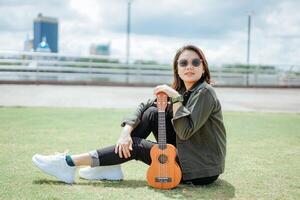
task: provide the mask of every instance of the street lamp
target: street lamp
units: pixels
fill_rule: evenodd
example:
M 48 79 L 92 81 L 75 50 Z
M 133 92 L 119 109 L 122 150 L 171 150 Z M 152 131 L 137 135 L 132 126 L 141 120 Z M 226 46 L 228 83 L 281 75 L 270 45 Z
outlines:
M 247 42 L 247 70 L 246 85 L 247 87 L 249 84 L 249 69 L 250 65 L 249 67 L 250 61 L 250 44 L 251 28 L 251 16 L 253 12 L 254 11 L 250 11 L 248 15 L 248 30 L 247 37 L 248 35 L 247 39 L 248 37 Z
M 127 3 L 127 32 L 126 47 L 126 64 L 130 63 L 129 62 L 130 52 L 130 22 L 131 10 L 131 6 L 132 0 L 128 0 Z
M 127 67 L 128 69 L 127 69 L 126 78 L 126 83 L 128 83 L 129 75 L 128 71 L 129 69 L 128 67 L 130 60 L 130 22 L 131 6 L 132 0 L 128 0 L 127 3 L 127 29 L 126 46 L 126 61 Z

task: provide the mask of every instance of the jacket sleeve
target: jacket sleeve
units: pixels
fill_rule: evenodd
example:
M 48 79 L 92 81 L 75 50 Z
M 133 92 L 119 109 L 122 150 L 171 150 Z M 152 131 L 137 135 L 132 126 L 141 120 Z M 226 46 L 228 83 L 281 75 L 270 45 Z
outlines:
M 133 127 L 134 128 L 139 124 L 141 119 L 142 115 L 146 109 L 153 105 L 156 99 L 156 97 L 154 97 L 149 99 L 145 102 L 140 103 L 136 109 L 132 114 L 125 117 L 124 117 L 122 122 L 121 125 L 123 127 L 127 124 Z
M 191 103 L 190 101 L 188 108 L 184 106 L 180 106 L 172 120 L 171 120 L 176 133 L 180 140 L 186 140 L 188 139 L 203 126 L 210 116 L 215 106 L 215 102 L 216 102 L 209 90 L 205 89 L 204 89 L 200 91 L 199 91 L 195 99 L 194 97 Z

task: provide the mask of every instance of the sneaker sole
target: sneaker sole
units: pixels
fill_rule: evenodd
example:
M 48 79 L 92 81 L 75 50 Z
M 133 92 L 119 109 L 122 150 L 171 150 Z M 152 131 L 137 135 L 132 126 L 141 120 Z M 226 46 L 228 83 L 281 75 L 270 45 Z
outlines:
M 107 180 L 118 181 L 122 181 L 124 178 L 123 174 L 118 175 L 120 176 L 115 177 L 111 176 L 112 177 L 104 177 L 106 176 L 101 177 L 91 178 L 88 176 L 83 175 L 83 173 L 79 171 L 79 176 L 81 179 L 90 180 Z

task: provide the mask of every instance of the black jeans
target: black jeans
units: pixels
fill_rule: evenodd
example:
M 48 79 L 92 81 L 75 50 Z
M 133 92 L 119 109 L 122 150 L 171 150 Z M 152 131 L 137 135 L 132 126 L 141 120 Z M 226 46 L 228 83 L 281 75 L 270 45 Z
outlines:
M 123 163 L 133 159 L 141 161 L 149 165 L 151 164 L 150 150 L 156 143 L 146 139 L 152 131 L 157 142 L 158 136 L 158 112 L 156 107 L 152 106 L 147 109 L 143 114 L 140 124 L 133 130 L 131 134 L 133 142 L 131 154 L 131 157 L 127 158 L 120 158 L 118 154 L 115 154 L 114 149 L 115 149 L 115 145 L 100 149 L 96 150 L 97 152 L 97 156 L 98 162 L 100 166 L 114 165 Z M 176 134 L 172 125 L 171 120 L 173 114 L 171 110 L 166 113 L 166 131 L 167 143 L 174 145 L 176 148 Z M 186 181 L 182 181 L 182 183 L 191 183 L 195 185 L 200 185 L 209 184 L 215 181 L 219 176 L 214 176 L 212 177 L 207 177 L 190 180 Z M 177 158 L 178 165 L 180 164 Z

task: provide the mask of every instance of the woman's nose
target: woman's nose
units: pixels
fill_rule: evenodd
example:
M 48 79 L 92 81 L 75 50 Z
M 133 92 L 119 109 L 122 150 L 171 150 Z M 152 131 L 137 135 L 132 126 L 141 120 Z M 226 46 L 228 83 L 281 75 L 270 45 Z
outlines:
M 193 65 L 189 62 L 186 67 L 186 69 L 190 69 L 193 68 Z

